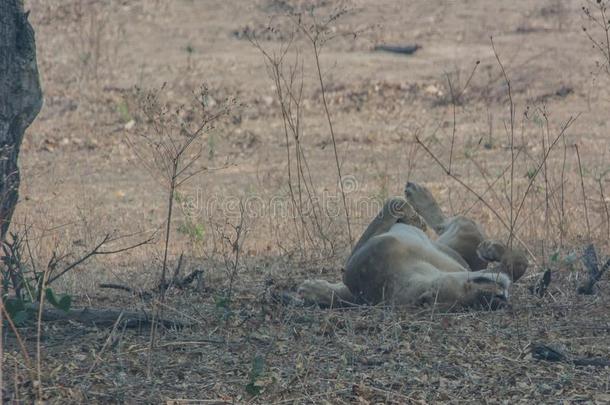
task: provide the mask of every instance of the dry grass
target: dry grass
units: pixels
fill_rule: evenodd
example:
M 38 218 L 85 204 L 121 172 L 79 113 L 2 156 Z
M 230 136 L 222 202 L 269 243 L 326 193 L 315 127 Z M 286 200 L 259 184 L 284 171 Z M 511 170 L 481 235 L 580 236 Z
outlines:
M 233 302 L 234 311 L 226 321 L 224 309 L 214 306 L 204 294 L 167 297 L 173 307 L 197 325 L 184 330 L 163 332 L 155 356 L 157 366 L 152 380 L 145 380 L 148 334 L 131 330 L 115 332 L 106 351 L 99 354 L 111 331 L 72 325 L 68 330 L 58 325 L 44 325 L 45 366 L 44 397 L 50 399 L 74 402 L 151 402 L 199 399 L 214 403 L 248 402 L 281 403 L 344 403 L 353 401 L 390 403 L 451 401 L 500 402 L 536 401 L 595 402 L 602 403 L 608 400 L 608 371 L 532 359 L 528 346 L 536 342 L 553 342 L 576 356 L 609 356 L 607 311 L 610 303 L 607 296 L 581 297 L 574 295 L 575 282 L 563 277 L 554 281 L 549 297 L 539 299 L 531 295 L 522 284 L 513 289 L 513 309 L 496 312 L 439 313 L 430 308 L 405 311 L 388 308 L 364 308 L 332 311 L 285 307 L 266 300 L 263 287 L 241 291 Z M 20 354 L 10 351 L 7 355 L 7 369 L 22 365 Z M 262 390 L 259 398 L 250 398 L 245 389 L 252 381 Z M 252 378 L 252 363 L 259 356 L 264 366 L 258 376 Z M 29 389 L 26 383 L 15 388 L 25 397 Z M 66 345 L 65 338 L 75 343 Z
M 171 269 L 184 252 L 184 273 L 201 266 L 206 274 L 202 291 L 169 290 L 163 312 L 193 324 L 181 330 L 160 330 L 150 379 L 146 377 L 149 330 L 104 329 L 54 323 L 42 324 L 42 399 L 57 403 L 110 402 L 296 403 L 523 402 L 609 402 L 609 370 L 540 361 L 530 355 L 533 342 L 556 344 L 575 356 L 610 357 L 610 286 L 606 275 L 594 297 L 574 293 L 586 274 L 579 261 L 583 247 L 591 241 L 604 256 L 609 250 L 607 113 L 610 103 L 607 74 L 590 75 L 600 57 L 592 51 L 580 25 L 587 24 L 577 1 L 514 2 L 500 10 L 487 1 L 477 1 L 466 8 L 445 1 L 417 2 L 408 8 L 400 2 L 360 3 L 336 22 L 335 33 L 359 32 L 357 40 L 342 36 L 322 47 L 320 62 L 335 140 L 330 138 L 317 72 L 306 42 L 295 41 L 305 74 L 299 104 L 299 147 L 292 131 L 287 138 L 278 97 L 259 50 L 237 33 L 249 26 L 264 35 L 271 15 L 301 4 L 297 1 L 215 2 L 174 1 L 26 1 L 31 9 L 46 100 L 44 109 L 26 137 L 22 152 L 23 184 L 15 225 L 30 224 L 35 259 L 46 264 L 54 248 L 75 256 L 112 229 L 137 236 L 161 229 L 166 209 L 162 187 L 143 170 L 125 140 L 127 134 L 144 126 L 129 105 L 132 86 L 159 87 L 165 81 L 173 103 L 184 103 L 203 79 L 217 102 L 233 95 L 244 105 L 204 137 L 205 166 L 225 168 L 198 177 L 184 187 L 174 225 L 177 237 L 169 252 Z M 302 279 L 316 277 L 337 280 L 350 243 L 337 174 L 339 163 L 353 236 L 357 237 L 387 195 L 400 194 L 405 181 L 425 182 L 449 214 L 465 213 L 482 224 L 490 236 L 507 239 L 512 228 L 517 241 L 531 253 L 532 269 L 512 290 L 512 308 L 496 312 L 440 313 L 433 308 L 365 308 L 329 310 L 295 308 L 273 301 L 274 293 L 294 289 Z M 100 282 L 115 282 L 148 289 L 157 284 L 164 253 L 161 242 L 117 256 L 97 258 L 58 281 L 57 290 L 72 294 L 76 305 L 150 309 L 153 302 L 96 288 Z M 5 394 L 29 403 L 38 393 L 13 336 L 6 334 Z M 297 183 L 320 198 L 320 220 L 303 214 L 303 206 L 294 206 Z M 370 51 L 376 42 L 423 44 L 414 56 L 406 58 Z M 543 299 L 529 293 L 528 287 L 535 284 L 546 267 L 553 270 L 552 284 Z M 291 174 L 304 173 L 299 183 L 287 175 L 286 149 L 307 157 Z M 475 192 L 470 192 L 446 174 L 415 140 L 415 136 L 460 180 Z M 506 82 L 488 41 L 491 34 L 511 84 L 512 120 Z M 264 49 L 277 50 L 287 39 L 280 31 L 262 38 Z M 231 241 L 240 222 L 247 230 L 236 261 Z M 36 327 L 20 330 L 32 355 L 36 355 Z M 338 2 L 319 2 L 321 15 L 330 15 Z M 562 128 L 571 116 L 579 119 L 562 135 Z M 288 53 L 285 66 L 295 63 L 295 53 Z M 250 201 L 243 219 L 239 202 Z M 457 104 L 449 92 L 461 93 Z M 477 59 L 481 63 L 468 79 Z

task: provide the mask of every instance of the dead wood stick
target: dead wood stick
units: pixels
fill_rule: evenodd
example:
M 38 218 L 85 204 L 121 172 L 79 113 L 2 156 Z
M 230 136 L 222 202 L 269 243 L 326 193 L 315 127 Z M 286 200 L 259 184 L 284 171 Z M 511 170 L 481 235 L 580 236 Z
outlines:
M 115 325 L 122 313 L 122 321 L 126 328 L 133 328 L 151 325 L 153 321 L 152 314 L 144 311 L 127 311 L 120 309 L 105 309 L 89 308 L 71 309 L 67 312 L 53 308 L 44 308 L 42 312 L 42 320 L 46 322 L 53 321 L 72 321 L 91 326 L 107 327 Z M 180 328 L 191 325 L 179 320 L 163 318 L 165 319 L 156 319 L 155 322 L 168 328 Z

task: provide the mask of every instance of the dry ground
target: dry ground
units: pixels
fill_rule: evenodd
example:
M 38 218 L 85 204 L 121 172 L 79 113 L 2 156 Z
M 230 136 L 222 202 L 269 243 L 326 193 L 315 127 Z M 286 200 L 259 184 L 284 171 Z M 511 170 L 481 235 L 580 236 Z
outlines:
M 347 4 L 350 11 L 331 24 L 339 36 L 322 47 L 321 62 L 342 171 L 348 179 L 347 199 L 353 233 L 357 237 L 385 196 L 400 194 L 407 179 L 428 185 L 449 213 L 466 213 L 481 222 L 491 236 L 505 239 L 509 234 L 491 211 L 510 219 L 510 116 L 506 84 L 491 46 L 491 35 L 510 80 L 515 109 L 514 212 L 551 143 L 569 118 L 579 116 L 557 143 L 526 197 L 515 231 L 520 243 L 531 253 L 532 269 L 513 289 L 512 308 L 496 312 L 440 313 L 433 308 L 360 308 L 341 311 L 295 308 L 273 301 L 273 292 L 292 289 L 307 277 L 337 279 L 350 242 L 339 196 L 336 165 L 310 46 L 301 40 L 292 45 L 302 56 L 304 85 L 300 139 L 307 162 L 307 181 L 328 211 L 294 222 L 285 209 L 270 210 L 269 201 L 289 201 L 287 146 L 276 92 L 261 52 L 243 37 L 243 31 L 255 32 L 269 52 L 286 43 L 286 20 L 271 17 L 310 3 L 296 0 L 217 1 L 213 0 L 26 0 L 37 37 L 39 67 L 45 95 L 45 106 L 25 137 L 21 158 L 23 185 L 14 227 L 32 226 L 35 260 L 44 265 L 55 249 L 77 255 L 109 231 L 132 235 L 130 243 L 162 227 L 166 208 L 164 186 L 144 168 L 126 142 L 127 135 L 147 128 L 133 109 L 130 89 L 165 86 L 170 102 L 184 103 L 201 83 L 207 83 L 215 102 L 234 96 L 240 104 L 204 138 L 205 166 L 222 168 L 194 177 L 180 193 L 196 202 L 190 221 L 181 210 L 173 223 L 172 264 L 182 252 L 189 257 L 185 271 L 199 266 L 206 272 L 200 291 L 171 291 L 165 312 L 194 324 L 181 330 L 161 330 L 153 358 L 152 377 L 147 377 L 149 329 L 117 331 L 109 341 L 110 329 L 48 322 L 43 328 L 42 381 L 44 399 L 56 403 L 157 403 L 166 401 L 202 403 L 366 403 L 495 402 L 606 403 L 610 400 L 610 370 L 534 360 L 529 350 L 535 341 L 558 345 L 576 356 L 610 357 L 610 284 L 604 279 L 596 296 L 577 296 L 574 289 L 585 275 L 579 259 L 584 244 L 592 240 L 600 252 L 609 252 L 608 183 L 610 77 L 596 66 L 602 59 L 581 30 L 588 22 L 581 10 L 582 1 L 557 0 L 494 2 L 483 0 L 354 1 Z M 150 309 L 151 302 L 97 287 L 103 281 L 150 289 L 160 272 L 161 241 L 121 255 L 100 257 L 66 275 L 55 288 L 73 295 L 76 306 Z M 28 402 L 36 395 L 13 337 L 8 336 L 6 395 Z M 236 200 L 257 201 L 246 213 L 238 272 L 230 300 L 226 300 L 232 252 L 223 237 L 238 220 Z M 452 171 L 484 198 L 488 206 L 446 174 L 415 141 L 416 134 L 445 165 L 452 158 Z M 546 266 L 555 271 L 548 294 L 541 299 L 528 292 Z M 375 44 L 421 44 L 414 56 L 373 52 Z M 479 64 L 453 115 L 448 79 L 457 90 L 464 88 L 478 60 Z M 319 19 L 343 3 L 317 0 Z M 28 344 L 35 344 L 35 328 L 22 329 Z M 264 28 L 271 22 L 282 29 L 271 34 Z M 573 144 L 579 145 L 582 175 Z M 187 231 L 194 222 L 202 234 Z M 450 152 L 455 127 L 454 153 Z

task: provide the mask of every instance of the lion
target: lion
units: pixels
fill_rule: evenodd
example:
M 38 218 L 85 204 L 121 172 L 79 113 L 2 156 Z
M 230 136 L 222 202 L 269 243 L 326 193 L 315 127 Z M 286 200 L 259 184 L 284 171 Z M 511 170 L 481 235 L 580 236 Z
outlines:
M 346 262 L 342 282 L 333 283 L 323 280 L 308 280 L 302 283 L 298 289 L 299 297 L 308 305 L 316 304 L 323 307 L 334 307 L 367 304 L 374 305 L 382 303 L 387 305 L 406 306 L 429 304 L 450 307 L 471 307 L 497 309 L 507 303 L 509 286 L 525 273 L 529 261 L 520 250 L 510 249 L 500 242 L 487 239 L 480 226 L 470 219 L 463 216 L 447 218 L 430 192 L 423 186 L 408 181 L 405 188 L 405 198 L 397 197 L 388 199 L 379 213 L 368 226 L 356 244 Z M 430 239 L 425 232 L 428 226 L 439 236 L 434 240 Z

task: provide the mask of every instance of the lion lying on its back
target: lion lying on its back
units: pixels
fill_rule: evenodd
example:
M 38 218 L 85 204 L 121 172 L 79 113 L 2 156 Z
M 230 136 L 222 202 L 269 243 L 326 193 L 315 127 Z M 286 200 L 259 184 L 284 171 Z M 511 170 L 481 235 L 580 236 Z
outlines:
M 365 303 L 372 304 L 385 303 L 397 305 L 408 305 L 430 303 L 452 306 L 466 306 L 496 308 L 508 300 L 508 289 L 511 283 L 523 275 L 528 265 L 527 258 L 520 251 L 511 251 L 499 242 L 487 240 L 476 222 L 462 216 L 446 218 L 428 190 L 414 183 L 406 183 L 405 198 L 390 198 L 362 235 L 347 261 L 342 283 L 332 283 L 322 280 L 307 280 L 299 288 L 299 295 L 308 303 L 314 303 L 324 306 L 336 306 Z M 425 233 L 427 224 L 439 235 L 435 241 L 429 239 Z M 499 262 L 493 271 L 487 269 L 488 262 Z

